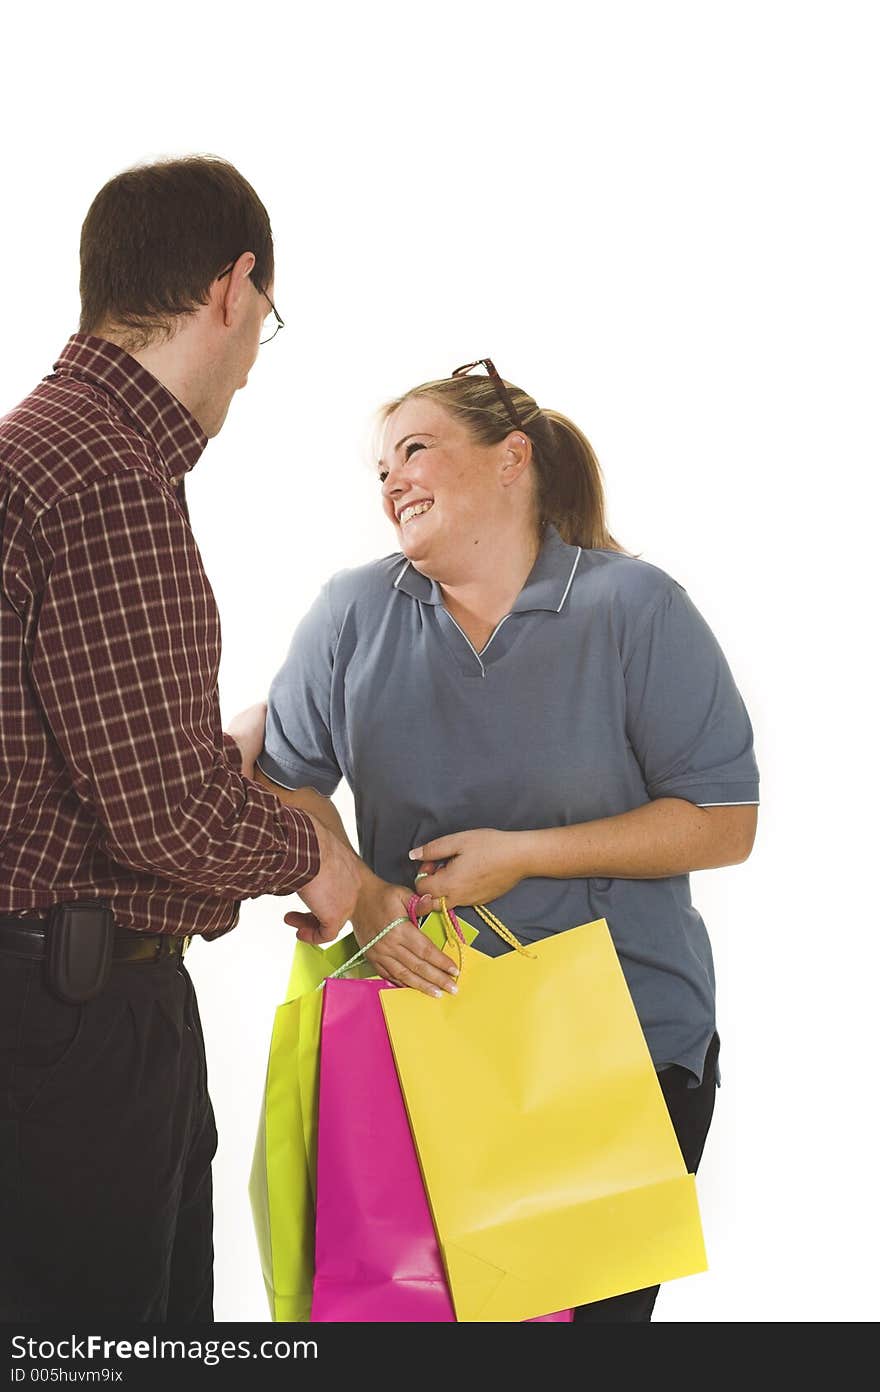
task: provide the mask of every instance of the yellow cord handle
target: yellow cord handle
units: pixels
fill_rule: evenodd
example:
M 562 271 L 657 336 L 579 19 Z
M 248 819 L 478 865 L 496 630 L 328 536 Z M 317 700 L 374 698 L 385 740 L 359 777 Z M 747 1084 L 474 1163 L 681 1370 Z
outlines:
M 536 955 L 525 948 L 508 928 L 489 910 L 484 905 L 472 905 L 476 913 L 509 945 L 522 955 L 531 959 L 536 959 Z M 462 939 L 451 919 L 445 896 L 440 898 L 440 915 L 447 942 L 455 946 L 458 959 L 459 975 L 463 968 Z
M 447 944 L 455 946 L 457 952 L 459 976 L 463 967 L 463 958 L 461 949 L 462 941 L 460 933 L 453 924 L 445 897 L 440 898 L 440 916 Z
M 531 959 L 536 960 L 536 954 L 526 949 L 513 934 L 492 912 L 482 905 L 473 905 L 475 912 L 505 941 L 519 953 Z

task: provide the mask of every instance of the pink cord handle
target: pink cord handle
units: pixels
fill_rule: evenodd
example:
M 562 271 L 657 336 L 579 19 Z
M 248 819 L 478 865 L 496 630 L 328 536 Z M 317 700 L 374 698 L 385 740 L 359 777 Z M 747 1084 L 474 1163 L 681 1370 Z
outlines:
M 461 928 L 454 910 L 448 909 L 449 916 L 452 922 L 458 936 L 463 944 L 465 941 L 465 937 Z
M 409 901 L 407 908 L 407 912 L 410 919 L 415 926 L 418 926 L 418 916 L 416 913 L 416 907 L 420 901 L 420 896 L 414 893 Z M 453 909 L 448 909 L 450 919 L 460 940 L 464 943 L 465 937 Z

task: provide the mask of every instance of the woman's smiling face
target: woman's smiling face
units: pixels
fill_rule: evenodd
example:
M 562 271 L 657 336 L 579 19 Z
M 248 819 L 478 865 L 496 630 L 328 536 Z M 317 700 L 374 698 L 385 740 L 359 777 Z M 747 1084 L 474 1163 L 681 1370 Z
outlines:
M 423 396 L 406 399 L 389 418 L 385 427 L 379 471 L 385 512 L 395 527 L 401 550 L 415 566 L 433 578 L 441 578 L 458 556 L 463 557 L 491 529 L 501 493 L 496 460 L 500 447 L 476 444 L 464 426 L 435 401 Z

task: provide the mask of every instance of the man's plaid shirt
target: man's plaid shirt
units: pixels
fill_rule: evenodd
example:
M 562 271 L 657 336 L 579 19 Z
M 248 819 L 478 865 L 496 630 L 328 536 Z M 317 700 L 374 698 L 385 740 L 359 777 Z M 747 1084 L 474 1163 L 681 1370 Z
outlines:
M 313 824 L 241 774 L 239 752 L 221 727 L 217 687 L 221 634 L 216 606 L 189 523 L 181 482 L 208 442 L 194 418 L 163 385 L 123 350 L 98 338 L 75 334 L 46 380 L 0 423 L 0 914 L 39 913 L 58 900 L 101 897 L 110 901 L 118 923 L 139 930 L 185 934 L 223 932 L 235 922 L 238 900 L 266 893 L 292 893 L 318 873 L 319 859 Z

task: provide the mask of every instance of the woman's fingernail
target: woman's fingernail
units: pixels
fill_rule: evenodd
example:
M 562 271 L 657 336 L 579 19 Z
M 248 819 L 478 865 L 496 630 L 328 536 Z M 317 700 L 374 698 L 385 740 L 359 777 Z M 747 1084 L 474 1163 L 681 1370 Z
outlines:
M 449 984 L 446 988 L 447 992 L 451 994 L 457 994 L 458 990 L 457 985 L 453 984 Z
M 422 853 L 422 848 L 416 848 L 418 849 L 413 849 L 408 853 L 410 860 L 417 860 L 421 859 Z
M 436 998 L 440 998 L 443 993 L 440 989 L 432 989 L 430 994 Z

